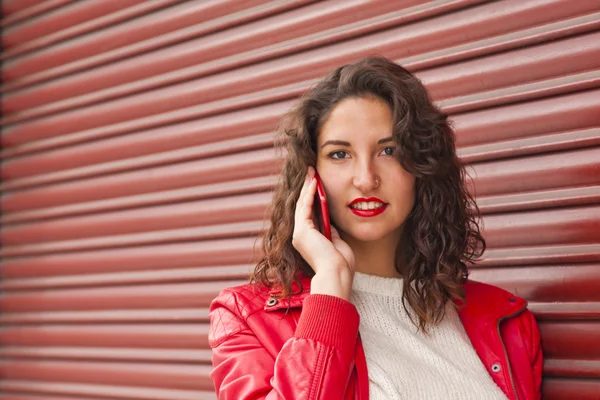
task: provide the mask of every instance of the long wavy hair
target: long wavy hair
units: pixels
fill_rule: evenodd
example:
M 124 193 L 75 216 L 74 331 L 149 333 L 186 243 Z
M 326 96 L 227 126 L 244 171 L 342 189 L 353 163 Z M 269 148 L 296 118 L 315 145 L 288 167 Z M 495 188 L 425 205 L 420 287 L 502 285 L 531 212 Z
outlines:
M 393 114 L 393 139 L 397 146 L 397 159 L 403 168 L 415 177 L 416 202 L 404 224 L 404 233 L 398 245 L 396 268 L 403 276 L 403 304 L 406 309 L 409 304 L 419 321 L 412 320 L 424 332 L 431 323 L 439 323 L 445 314 L 445 307 L 449 300 L 464 300 L 463 284 L 468 276 L 466 264 L 474 261 L 482 255 L 486 246 L 478 225 L 479 210 L 465 183 L 467 176 L 464 166 L 456 155 L 455 137 L 447 116 L 433 104 L 423 84 L 407 70 L 381 56 L 372 56 L 357 62 L 337 68 L 305 93 L 298 104 L 282 118 L 276 144 L 286 150 L 283 168 L 268 211 L 270 223 L 261 238 L 262 252 L 250 280 L 270 287 L 281 286 L 283 296 L 292 295 L 292 283 L 299 280 L 299 275 L 314 276 L 314 272 L 292 245 L 295 206 L 309 166 L 317 165 L 317 137 L 331 110 L 345 98 L 375 96 L 389 104 Z

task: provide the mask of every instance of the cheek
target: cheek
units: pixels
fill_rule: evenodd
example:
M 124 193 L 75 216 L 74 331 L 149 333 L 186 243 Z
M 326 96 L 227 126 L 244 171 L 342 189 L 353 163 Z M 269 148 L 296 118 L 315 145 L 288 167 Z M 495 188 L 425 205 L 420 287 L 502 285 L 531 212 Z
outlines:
M 415 177 L 403 170 L 396 176 L 395 183 L 392 189 L 397 199 L 402 201 L 403 203 L 412 205 L 415 201 L 416 181 Z
M 330 210 L 337 205 L 342 201 L 343 201 L 343 197 L 342 188 L 339 182 L 336 182 L 335 180 L 331 182 L 324 182 L 324 184 L 326 195 L 330 209 Z
M 325 188 L 329 210 L 330 216 L 333 219 L 340 215 L 344 208 L 347 200 L 345 196 L 344 190 L 344 186 L 341 179 L 323 179 L 323 183 Z

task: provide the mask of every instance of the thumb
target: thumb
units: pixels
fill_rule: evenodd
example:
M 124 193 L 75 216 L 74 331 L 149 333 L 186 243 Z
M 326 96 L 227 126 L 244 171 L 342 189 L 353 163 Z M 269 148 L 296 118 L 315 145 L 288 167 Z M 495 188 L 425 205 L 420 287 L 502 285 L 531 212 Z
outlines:
M 337 244 L 341 243 L 345 243 L 341 238 L 341 237 L 338 230 L 332 225 L 331 224 L 331 229 L 332 243 Z
M 331 227 L 332 240 L 335 239 L 340 239 L 340 236 L 338 231 L 332 224 Z

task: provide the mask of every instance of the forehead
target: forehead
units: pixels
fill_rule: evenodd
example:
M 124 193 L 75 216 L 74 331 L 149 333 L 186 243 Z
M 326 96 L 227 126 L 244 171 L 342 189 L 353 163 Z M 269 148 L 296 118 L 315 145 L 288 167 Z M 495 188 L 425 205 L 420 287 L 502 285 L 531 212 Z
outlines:
M 393 122 L 392 117 L 392 112 L 388 104 L 379 98 L 368 96 L 370 97 L 355 97 L 344 99 L 333 108 L 329 114 L 322 127 L 318 138 L 318 142 L 331 139 L 344 139 L 349 141 L 362 139 L 371 139 L 378 140 L 385 136 L 391 136 Z

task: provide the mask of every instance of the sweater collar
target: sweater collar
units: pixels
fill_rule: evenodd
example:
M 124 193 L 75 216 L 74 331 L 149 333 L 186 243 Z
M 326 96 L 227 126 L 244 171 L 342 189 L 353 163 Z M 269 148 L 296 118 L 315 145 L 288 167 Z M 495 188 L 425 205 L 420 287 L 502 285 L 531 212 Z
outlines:
M 507 318 L 520 313 L 527 305 L 526 301 L 500 288 L 476 281 L 469 280 L 464 283 L 465 297 L 464 302 L 457 302 L 459 316 L 466 330 L 473 324 L 480 326 L 482 322 L 486 321 L 494 325 L 502 319 Z M 280 297 L 283 291 L 276 289 L 271 289 L 264 308 L 266 311 L 302 307 L 303 301 L 310 293 L 311 278 L 301 274 L 298 280 L 292 283 L 292 297 Z M 277 303 L 270 299 L 277 298 Z

